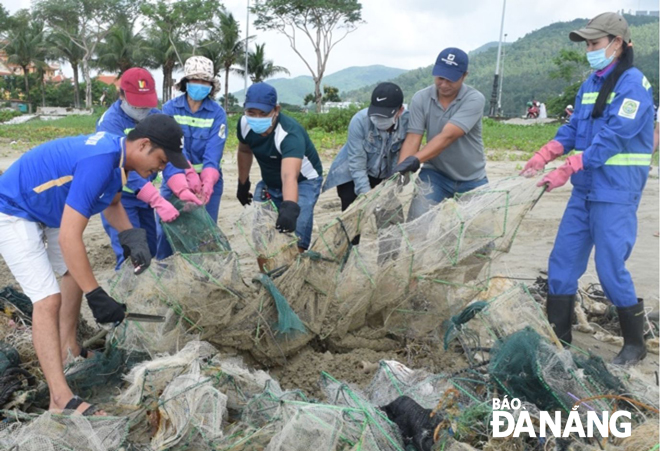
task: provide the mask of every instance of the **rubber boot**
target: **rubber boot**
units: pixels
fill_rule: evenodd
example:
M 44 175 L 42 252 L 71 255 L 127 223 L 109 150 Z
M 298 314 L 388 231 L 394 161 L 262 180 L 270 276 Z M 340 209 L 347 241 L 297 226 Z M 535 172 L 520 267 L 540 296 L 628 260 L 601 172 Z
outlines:
M 574 308 L 576 295 L 557 295 L 547 294 L 546 309 L 548 320 L 557 336 L 560 340 L 569 344 L 572 342 L 572 326 L 574 314 Z
M 647 353 L 644 337 L 644 325 L 645 321 L 644 308 L 644 302 L 640 300 L 637 304 L 627 307 L 617 308 L 618 315 L 624 341 L 624 346 L 614 359 L 612 364 L 621 365 L 628 365 L 637 363 L 645 357 Z

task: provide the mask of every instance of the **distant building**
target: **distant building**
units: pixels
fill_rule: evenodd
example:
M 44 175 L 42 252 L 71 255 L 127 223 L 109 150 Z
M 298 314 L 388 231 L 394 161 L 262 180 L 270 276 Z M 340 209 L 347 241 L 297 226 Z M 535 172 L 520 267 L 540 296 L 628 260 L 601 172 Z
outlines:
M 97 80 L 107 85 L 113 85 L 118 89 L 119 89 L 120 83 L 120 79 L 115 75 L 107 75 L 101 74 L 96 77 Z
M 639 16 L 647 16 L 660 17 L 660 11 L 656 10 L 655 11 L 651 10 L 637 10 L 639 11 L 635 11 L 634 15 Z
M 327 102 L 322 105 L 321 113 L 327 113 L 332 109 L 346 109 L 352 106 L 359 106 L 361 105 L 357 102 L 352 102 L 348 101 L 344 102 Z
M 8 57 L 5 51 L 0 49 L 0 76 L 23 76 L 23 67 L 8 62 Z M 62 73 L 60 64 L 56 62 L 48 63 L 48 67 L 44 71 L 44 80 L 48 82 L 59 83 L 68 79 Z M 32 74 L 37 72 L 38 68 L 33 64 L 28 65 L 28 73 Z

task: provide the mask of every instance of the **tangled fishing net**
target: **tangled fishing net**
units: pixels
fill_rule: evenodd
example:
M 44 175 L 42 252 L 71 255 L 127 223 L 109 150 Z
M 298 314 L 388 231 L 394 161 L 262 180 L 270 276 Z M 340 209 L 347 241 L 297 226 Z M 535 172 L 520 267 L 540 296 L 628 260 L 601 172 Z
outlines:
M 541 194 L 534 180 L 512 177 L 443 202 L 415 220 L 406 220 L 415 185 L 389 180 L 356 201 L 349 209 L 321 226 L 309 251 L 299 255 L 295 236 L 278 233 L 274 227 L 277 212 L 273 203 L 255 204 L 245 209 L 235 226 L 240 243 L 230 243 L 202 208 L 190 210 L 177 202 L 181 217 L 164 227 L 176 254 L 152 265 L 138 278 L 126 264 L 107 285 L 111 294 L 136 312 L 166 316 L 164 323 L 125 322 L 106 338 L 106 349 L 67 368 L 67 378 L 74 391 L 104 408 L 112 416 L 103 418 L 74 417 L 46 414 L 37 417 L 14 410 L 2 412 L 6 420 L 0 428 L 0 449 L 105 450 L 261 450 L 282 451 L 319 449 L 336 450 L 544 450 L 560 442 L 526 437 L 494 440 L 491 435 L 492 397 L 519 397 L 533 416 L 546 407 L 569 411 L 575 403 L 605 410 L 624 408 L 632 412 L 635 432 L 657 421 L 658 389 L 633 370 L 610 367 L 596 357 L 563 348 L 528 288 L 490 275 L 491 261 L 511 247 L 521 221 Z M 322 372 L 319 382 L 324 398 L 315 401 L 299 390 L 285 390 L 265 372 L 248 368 L 240 354 L 265 365 L 279 364 L 313 342 L 344 351 L 357 347 L 378 349 L 383 340 L 400 342 L 429 338 L 439 352 L 463 352 L 468 363 L 460 371 L 436 373 L 411 369 L 394 360 L 382 360 L 369 386 L 359 389 Z M 247 271 L 241 247 L 264 268 L 263 274 Z M 566 440 L 576 449 L 593 449 L 594 444 L 572 437 Z M 627 444 L 607 442 L 604 449 L 624 450 Z M 632 446 L 642 444 L 639 432 Z M 351 244 L 360 235 L 360 245 Z

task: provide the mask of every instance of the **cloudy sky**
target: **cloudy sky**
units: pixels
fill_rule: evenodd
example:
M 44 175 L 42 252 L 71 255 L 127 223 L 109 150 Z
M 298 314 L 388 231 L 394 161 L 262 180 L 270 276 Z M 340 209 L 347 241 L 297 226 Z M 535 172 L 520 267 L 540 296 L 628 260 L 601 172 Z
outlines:
M 412 69 L 432 64 L 440 50 L 446 47 L 458 47 L 468 51 L 499 38 L 502 9 L 502 0 L 465 0 L 461 1 L 435 0 L 362 0 L 364 23 L 333 49 L 326 70 L 326 75 L 351 66 L 363 66 L 378 64 L 405 69 Z M 589 18 L 606 11 L 658 10 L 658 0 L 507 0 L 504 27 L 508 42 L 515 41 L 528 33 L 557 21 L 568 21 L 578 18 Z M 266 55 L 278 65 L 288 68 L 292 76 L 309 75 L 308 69 L 290 47 L 287 39 L 275 32 L 259 32 L 250 24 L 250 35 L 256 36 L 255 42 L 266 43 Z M 247 0 L 224 0 L 225 7 L 233 14 L 245 29 Z M 12 12 L 20 8 L 29 8 L 31 0 L 0 0 L 5 7 Z M 231 76 L 230 81 L 230 92 L 243 88 L 243 79 Z M 314 56 L 310 46 L 305 46 L 301 52 L 305 55 Z M 154 73 L 158 84 L 162 79 L 159 73 Z

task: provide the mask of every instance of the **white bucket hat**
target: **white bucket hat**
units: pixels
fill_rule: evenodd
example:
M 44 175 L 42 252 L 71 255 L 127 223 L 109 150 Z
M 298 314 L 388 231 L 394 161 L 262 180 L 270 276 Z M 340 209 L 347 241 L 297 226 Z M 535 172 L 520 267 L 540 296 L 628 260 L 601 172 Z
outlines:
M 220 90 L 220 81 L 214 77 L 213 62 L 208 58 L 201 56 L 192 56 L 186 60 L 184 67 L 184 75 L 174 86 L 177 90 L 182 91 L 182 85 L 189 80 L 204 80 L 212 83 L 212 90 L 209 97 L 213 98 Z

